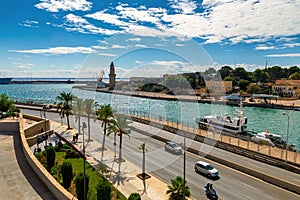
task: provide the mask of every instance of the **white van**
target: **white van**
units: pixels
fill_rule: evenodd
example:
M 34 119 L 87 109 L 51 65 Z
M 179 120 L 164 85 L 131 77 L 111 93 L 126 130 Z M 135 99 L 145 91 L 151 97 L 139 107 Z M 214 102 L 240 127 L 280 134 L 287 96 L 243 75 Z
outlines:
M 194 168 L 196 173 L 200 173 L 199 172 L 206 175 L 206 176 L 210 178 L 213 177 L 214 177 L 214 178 L 219 176 L 219 173 L 217 169 L 215 168 L 210 164 L 206 162 L 202 161 L 198 161 L 197 163 L 196 161 Z

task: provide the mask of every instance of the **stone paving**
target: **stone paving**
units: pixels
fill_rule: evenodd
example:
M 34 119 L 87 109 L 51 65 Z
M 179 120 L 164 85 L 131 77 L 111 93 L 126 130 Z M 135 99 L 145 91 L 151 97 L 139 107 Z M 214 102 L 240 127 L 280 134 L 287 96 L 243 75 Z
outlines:
M 115 161 L 114 156 L 114 152 L 106 148 L 103 159 L 103 163 L 111 169 L 112 167 L 112 172 L 110 180 L 119 191 L 127 197 L 132 193 L 136 192 L 141 194 L 143 200 L 164 200 L 168 199 L 168 195 L 166 195 L 167 187 L 168 184 L 150 174 L 151 178 L 147 179 L 144 181 L 136 176 L 142 172 L 141 168 L 137 166 L 126 160 L 126 161 L 121 163 L 121 172 L 118 177 L 118 162 Z M 85 148 L 87 158 L 87 162 L 96 168 L 99 166 L 99 159 L 101 159 L 101 144 L 95 140 L 94 141 L 91 137 L 91 141 L 86 141 Z M 72 142 L 73 136 L 77 133 L 77 129 L 65 130 L 68 128 L 65 126 L 61 126 L 60 123 L 51 122 L 51 129 L 58 133 L 65 138 Z M 82 150 L 82 134 L 78 136 L 78 141 L 74 145 L 80 150 Z
M 19 137 L 19 133 L 0 133 L 0 172 L 0 183 L 1 187 L 0 192 L 0 199 L 3 200 L 32 200 L 45 199 L 50 200 L 55 198 L 48 189 L 39 178 L 33 171 L 24 158 Z

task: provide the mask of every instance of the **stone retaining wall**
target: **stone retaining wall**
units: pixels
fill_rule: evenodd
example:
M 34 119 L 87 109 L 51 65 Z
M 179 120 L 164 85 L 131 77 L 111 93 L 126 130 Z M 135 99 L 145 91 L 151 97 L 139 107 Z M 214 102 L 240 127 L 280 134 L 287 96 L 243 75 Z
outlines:
M 44 183 L 56 198 L 60 200 L 63 200 L 78 199 L 75 197 L 70 193 L 61 185 L 57 182 L 54 178 L 44 167 L 37 159 L 32 152 L 27 142 L 24 131 L 23 124 L 23 117 L 21 113 L 19 116 L 19 120 L 20 132 L 21 142 L 24 154 L 27 161 L 33 170 Z

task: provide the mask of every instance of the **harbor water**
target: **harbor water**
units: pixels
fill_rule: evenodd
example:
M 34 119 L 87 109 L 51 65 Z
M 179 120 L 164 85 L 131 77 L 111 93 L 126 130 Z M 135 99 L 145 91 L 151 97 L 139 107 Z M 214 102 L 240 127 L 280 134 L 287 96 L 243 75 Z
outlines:
M 9 84 L 7 85 L 0 85 L 0 94 L 5 93 L 12 99 L 19 102 L 29 102 L 51 104 L 56 102 L 56 97 L 60 95 L 61 92 L 71 92 L 78 97 L 87 99 L 88 98 L 93 99 L 100 104 L 111 104 L 115 111 L 125 114 L 134 114 L 149 117 L 161 118 L 164 120 L 172 121 L 183 124 L 196 127 L 194 120 L 195 117 L 202 117 L 206 115 L 219 114 L 233 114 L 238 107 L 216 104 L 210 104 L 176 101 L 159 100 L 114 94 L 83 90 L 73 89 L 73 84 Z M 247 130 L 253 130 L 260 132 L 267 130 L 271 133 L 282 135 L 285 140 L 288 126 L 288 117 L 282 113 L 290 114 L 290 123 L 288 139 L 289 144 L 295 144 L 297 149 L 300 150 L 300 111 L 291 112 L 290 110 L 284 110 L 267 108 L 253 107 L 243 107 L 244 115 L 248 117 L 248 126 Z

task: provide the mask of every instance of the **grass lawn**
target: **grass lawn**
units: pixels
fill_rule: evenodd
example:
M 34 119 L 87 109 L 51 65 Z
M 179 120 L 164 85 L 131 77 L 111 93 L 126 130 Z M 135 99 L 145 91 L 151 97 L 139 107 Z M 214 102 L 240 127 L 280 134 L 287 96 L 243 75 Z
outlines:
M 74 177 L 71 185 L 69 189 L 68 189 L 72 194 L 76 196 L 76 189 L 74 180 L 75 180 L 76 175 L 78 175 L 81 171 L 83 174 L 83 169 L 84 163 L 83 158 L 71 158 L 65 159 L 66 152 L 64 151 L 62 152 L 56 152 L 55 166 L 51 168 L 51 174 L 55 177 L 58 182 L 62 184 L 62 178 L 60 174 L 60 168 L 64 161 L 68 161 L 72 163 L 73 173 Z M 95 200 L 93 199 L 97 200 L 97 187 L 100 181 L 104 179 L 104 181 L 108 181 L 96 170 L 88 163 L 86 161 L 86 173 L 89 178 L 89 180 L 88 199 Z M 116 199 L 125 200 L 128 199 L 122 194 L 112 185 L 112 199 Z M 45 163 L 45 160 L 44 162 L 40 161 L 47 158 L 44 156 L 46 151 L 42 151 L 44 152 L 38 153 L 41 155 L 37 156 L 41 163 Z

